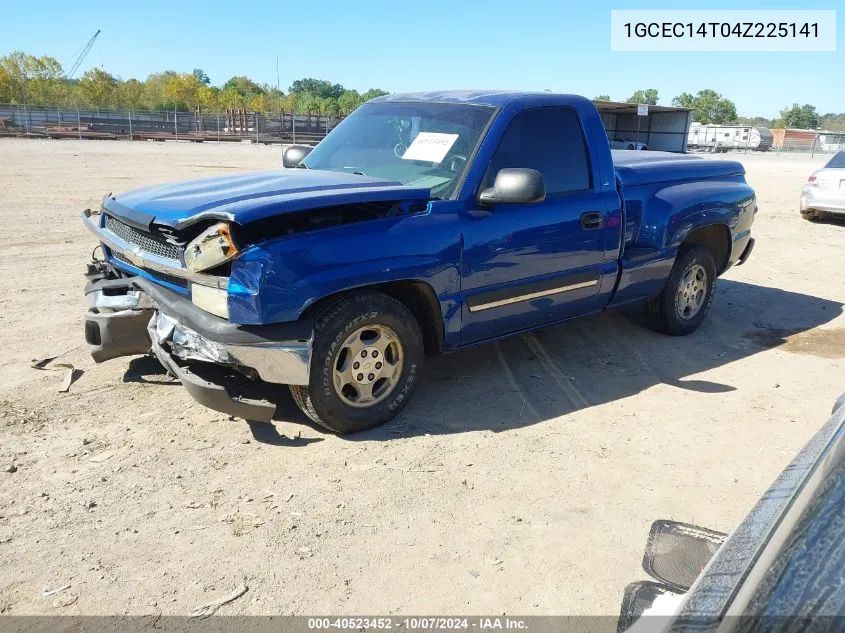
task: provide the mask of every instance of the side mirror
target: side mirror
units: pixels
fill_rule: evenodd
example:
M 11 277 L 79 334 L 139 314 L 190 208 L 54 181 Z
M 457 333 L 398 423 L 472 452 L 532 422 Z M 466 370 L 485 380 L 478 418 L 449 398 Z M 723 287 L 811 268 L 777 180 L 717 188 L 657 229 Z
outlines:
M 292 145 L 286 149 L 283 155 L 283 167 L 288 168 L 292 168 L 297 167 L 302 160 L 312 151 L 313 147 L 302 145 Z
M 480 192 L 478 202 L 483 205 L 508 204 L 524 204 L 540 202 L 544 200 L 546 195 L 544 182 L 542 174 L 534 169 L 522 168 L 503 168 L 497 172 L 493 186 Z

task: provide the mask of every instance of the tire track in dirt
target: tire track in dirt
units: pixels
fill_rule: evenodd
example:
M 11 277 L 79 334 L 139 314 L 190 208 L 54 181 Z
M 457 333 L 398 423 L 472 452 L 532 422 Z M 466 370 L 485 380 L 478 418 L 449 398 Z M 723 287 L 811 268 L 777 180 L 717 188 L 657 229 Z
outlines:
M 555 361 L 549 354 L 546 349 L 533 333 L 524 334 L 522 339 L 528 347 L 537 357 L 544 369 L 554 380 L 575 409 L 589 408 L 590 403 L 572 382 L 573 381 L 562 372 Z
M 522 397 L 525 407 L 532 416 L 538 421 L 543 419 L 531 403 L 530 397 L 520 386 L 512 370 L 510 365 L 503 352 L 500 341 L 496 341 L 494 344 L 497 356 L 499 360 L 506 378 L 513 389 Z

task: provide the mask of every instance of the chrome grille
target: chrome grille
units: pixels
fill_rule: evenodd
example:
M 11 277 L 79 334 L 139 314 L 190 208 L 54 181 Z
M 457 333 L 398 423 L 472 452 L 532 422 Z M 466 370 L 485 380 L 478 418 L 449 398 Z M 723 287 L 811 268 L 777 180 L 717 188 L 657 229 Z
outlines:
M 111 253 L 112 257 L 117 260 L 121 262 L 126 264 L 133 265 L 126 257 L 119 252 L 115 250 L 112 250 Z
M 116 260 L 123 263 L 140 269 L 159 279 L 166 281 L 174 285 L 184 288 L 188 288 L 188 281 L 182 278 L 146 268 L 138 266 L 132 262 L 123 255 L 115 250 L 111 250 L 111 256 Z
M 175 245 L 168 242 L 164 237 L 136 229 L 106 214 L 105 223 L 105 228 L 123 240 L 139 248 L 144 252 L 179 263 L 179 248 Z

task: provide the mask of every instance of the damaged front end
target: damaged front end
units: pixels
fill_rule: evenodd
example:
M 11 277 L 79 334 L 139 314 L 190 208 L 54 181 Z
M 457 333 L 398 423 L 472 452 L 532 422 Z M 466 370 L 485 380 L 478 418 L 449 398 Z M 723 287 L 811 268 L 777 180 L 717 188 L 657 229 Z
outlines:
M 180 381 L 200 404 L 230 415 L 252 420 L 270 421 L 276 406 L 263 397 L 270 383 L 289 385 L 308 384 L 313 329 L 311 321 L 305 320 L 267 326 L 245 326 L 233 324 L 199 309 L 188 299 L 140 276 L 127 276 L 107 262 L 95 260 L 88 268 L 85 292 L 89 307 L 85 320 L 85 336 L 93 358 L 98 363 L 118 357 L 152 353 L 169 373 Z
M 275 409 L 269 401 L 251 396 L 259 386 L 309 385 L 313 332 L 313 320 L 302 316 L 316 299 L 373 280 L 383 281 L 385 270 L 400 276 L 402 268 L 390 264 L 390 258 L 417 263 L 418 258 L 405 258 L 398 235 L 389 242 L 394 252 L 384 257 L 384 233 L 410 220 L 400 233 L 413 234 L 413 220 L 426 212 L 431 189 L 408 187 L 395 182 L 349 174 L 285 170 L 278 172 L 240 175 L 153 187 L 104 198 L 99 212 L 83 210 L 82 221 L 99 242 L 104 258 L 89 265 L 86 295 L 90 306 L 85 320 L 86 338 L 95 361 L 102 362 L 116 357 L 151 353 L 202 405 L 246 419 L 269 420 Z M 380 222 L 379 231 L 372 230 L 373 222 Z

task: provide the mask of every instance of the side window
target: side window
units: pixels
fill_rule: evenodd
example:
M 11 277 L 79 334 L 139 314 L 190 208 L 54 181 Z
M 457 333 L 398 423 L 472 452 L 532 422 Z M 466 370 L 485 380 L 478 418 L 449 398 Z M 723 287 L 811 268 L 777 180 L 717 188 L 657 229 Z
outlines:
M 591 185 L 588 156 L 580 122 L 575 111 L 569 108 L 552 107 L 527 110 L 517 115 L 506 130 L 492 160 L 484 182 L 484 187 L 492 186 L 496 173 L 503 168 L 531 168 L 543 173 L 547 195 L 590 189 Z

